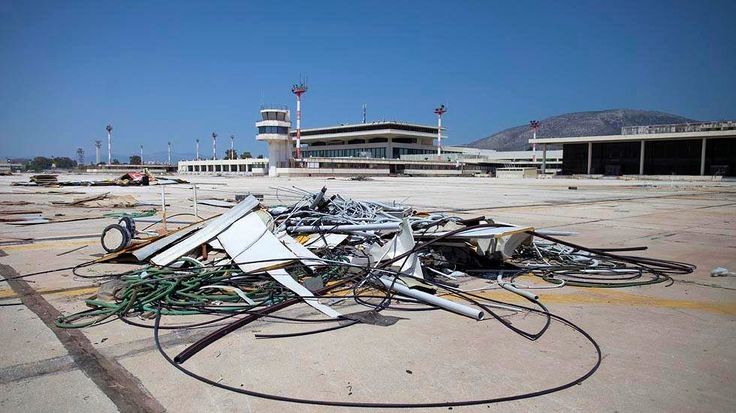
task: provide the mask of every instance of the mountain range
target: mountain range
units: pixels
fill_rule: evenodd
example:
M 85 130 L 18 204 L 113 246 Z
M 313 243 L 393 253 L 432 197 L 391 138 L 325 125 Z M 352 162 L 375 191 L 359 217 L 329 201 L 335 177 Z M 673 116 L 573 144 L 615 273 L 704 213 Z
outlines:
M 612 135 L 620 134 L 622 126 L 640 126 L 660 124 L 685 123 L 698 121 L 681 116 L 662 112 L 630 109 L 611 109 L 609 110 L 569 113 L 555 116 L 540 120 L 540 126 L 537 132 L 537 138 L 554 137 L 566 137 Z M 491 149 L 503 151 L 526 150 L 530 148 L 528 141 L 533 135 L 529 125 L 522 125 L 509 128 L 461 146 L 483 149 Z

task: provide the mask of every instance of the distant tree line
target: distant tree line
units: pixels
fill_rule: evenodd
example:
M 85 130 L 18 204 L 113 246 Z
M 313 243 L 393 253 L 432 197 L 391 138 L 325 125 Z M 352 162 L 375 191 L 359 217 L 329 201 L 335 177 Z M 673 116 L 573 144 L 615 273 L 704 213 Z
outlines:
M 37 156 L 26 163 L 26 169 L 36 171 L 40 171 L 53 168 L 54 167 L 61 169 L 71 169 L 77 167 L 78 163 L 74 160 L 68 157 L 56 157 L 50 158 L 41 156 Z

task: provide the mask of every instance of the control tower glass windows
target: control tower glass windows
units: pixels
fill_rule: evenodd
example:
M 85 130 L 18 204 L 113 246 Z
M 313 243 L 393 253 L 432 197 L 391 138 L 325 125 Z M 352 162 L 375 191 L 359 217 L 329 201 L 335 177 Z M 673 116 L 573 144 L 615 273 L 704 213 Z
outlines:
M 286 121 L 286 113 L 284 112 L 262 112 L 262 116 L 263 120 L 273 120 Z
M 262 126 L 258 127 L 258 133 L 261 134 L 288 134 L 288 128 L 286 127 L 274 126 Z

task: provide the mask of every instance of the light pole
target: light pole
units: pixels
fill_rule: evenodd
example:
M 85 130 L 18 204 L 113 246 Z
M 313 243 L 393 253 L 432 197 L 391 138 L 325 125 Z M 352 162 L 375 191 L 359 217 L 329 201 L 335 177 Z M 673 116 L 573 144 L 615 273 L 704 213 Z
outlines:
M 194 159 L 198 160 L 200 159 L 199 150 L 199 139 L 196 139 L 196 158 Z
M 540 126 L 540 122 L 535 120 L 531 120 L 529 124 L 533 132 L 533 137 L 532 150 L 533 154 L 532 161 L 535 165 L 536 163 L 536 141 L 535 143 L 537 131 L 538 130 Z
M 111 165 L 112 161 L 111 148 L 111 132 L 113 128 L 109 123 L 106 127 L 107 134 L 108 140 L 108 166 Z
M 98 165 L 100 162 L 100 156 L 101 140 L 95 140 L 96 156 L 96 161 L 95 165 Z
M 168 165 L 171 165 L 171 141 L 169 141 L 168 144 Z
M 296 158 L 301 159 L 300 139 L 301 127 L 301 97 L 307 90 L 307 85 L 303 82 L 297 85 L 293 85 L 292 89 L 292 93 L 296 94 L 297 102 L 296 107 L 297 111 L 297 115 L 296 146 Z
M 141 143 L 140 148 L 140 164 L 143 165 L 144 165 L 143 150 L 143 146 Z
M 438 142 L 437 153 L 438 157 L 441 156 L 441 150 L 442 128 L 442 115 L 447 112 L 445 105 L 441 105 L 441 106 L 435 109 L 434 113 L 438 115 Z
M 216 149 L 216 137 L 218 136 L 214 131 L 211 136 L 212 136 L 213 142 L 213 160 L 217 160 Z
M 234 135 L 232 135 L 230 136 L 231 142 L 230 160 L 234 159 L 234 154 L 235 156 L 234 149 Z

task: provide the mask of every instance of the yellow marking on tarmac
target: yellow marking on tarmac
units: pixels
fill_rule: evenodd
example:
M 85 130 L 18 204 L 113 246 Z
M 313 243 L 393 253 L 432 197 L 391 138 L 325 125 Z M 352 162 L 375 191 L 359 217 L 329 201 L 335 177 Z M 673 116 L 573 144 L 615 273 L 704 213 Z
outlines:
M 59 295 L 67 297 L 75 297 L 83 295 L 93 294 L 97 292 L 98 288 L 97 286 L 82 286 L 80 287 L 69 288 L 59 289 L 45 289 L 38 290 L 38 293 L 42 295 Z M 0 290 L 0 299 L 6 299 L 17 298 L 18 296 L 14 291 L 9 289 Z
M 93 243 L 88 240 L 69 240 L 67 241 L 49 241 L 37 242 L 30 244 L 9 245 L 0 247 L 3 251 L 19 251 L 51 249 L 73 248 L 74 247 L 84 245 L 92 245 Z
M 12 251 L 48 250 L 56 249 L 69 248 L 85 245 L 93 245 L 94 243 L 89 240 L 70 240 L 66 241 L 49 241 L 37 242 L 30 244 L 9 245 L 0 247 L 3 250 L 7 252 Z
M 540 290 L 536 291 L 539 296 L 539 301 L 545 304 L 600 304 L 634 306 L 644 306 L 660 308 L 694 310 L 727 315 L 736 315 L 736 303 L 724 303 L 651 297 L 619 291 L 613 289 L 593 288 L 576 288 L 576 293 L 563 294 Z M 488 290 L 473 293 L 481 297 L 503 301 L 517 303 L 529 306 L 529 302 L 514 294 L 503 290 Z M 456 299 L 448 296 L 447 298 Z

